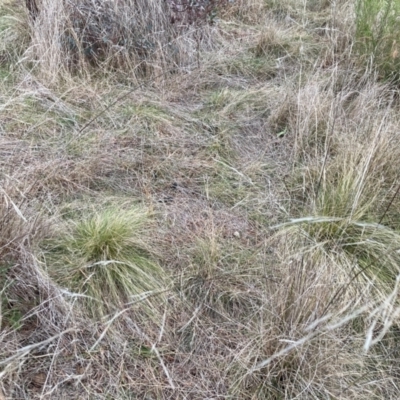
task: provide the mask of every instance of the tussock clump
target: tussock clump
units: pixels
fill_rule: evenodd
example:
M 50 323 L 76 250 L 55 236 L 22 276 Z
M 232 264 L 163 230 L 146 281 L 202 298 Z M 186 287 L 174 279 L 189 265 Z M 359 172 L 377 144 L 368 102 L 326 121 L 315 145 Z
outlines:
M 185 300 L 213 315 L 218 315 L 223 317 L 242 315 L 247 318 L 248 313 L 258 302 L 257 297 L 248 289 L 259 285 L 252 280 L 251 275 L 258 276 L 259 270 L 251 264 L 250 260 L 256 259 L 255 252 L 251 248 L 243 249 L 233 243 L 222 243 L 214 232 L 212 237 L 198 241 L 192 251 L 191 258 L 180 279 L 180 292 L 185 295 Z
M 16 2 L 13 2 L 4 4 L 0 3 L 0 67 L 10 67 L 13 63 L 17 62 L 18 58 L 22 55 L 29 45 L 30 38 L 29 31 L 29 24 L 27 18 L 26 19 L 21 5 Z
M 400 23 L 399 19 L 400 5 L 399 0 L 387 1 L 363 0 L 364 1 L 357 0 L 355 10 L 356 16 L 355 47 L 356 52 L 362 62 L 368 71 L 376 70 L 380 78 L 394 82 L 398 85 L 400 78 L 399 74 L 400 60 L 399 33 Z
M 224 0 L 213 0 L 209 2 L 178 2 L 168 1 L 157 2 L 150 0 L 124 0 L 117 3 L 110 1 L 71 1 L 67 3 L 44 0 L 40 8 L 40 12 L 32 27 L 32 37 L 31 56 L 39 66 L 42 72 L 56 75 L 63 70 L 86 72 L 91 65 L 101 70 L 132 72 L 135 76 L 148 76 L 161 70 L 165 71 L 187 66 L 196 59 L 196 53 L 199 49 L 200 36 L 207 36 L 205 23 L 213 19 L 218 10 L 226 5 Z
M 359 321 L 367 322 L 367 312 L 360 314 L 352 296 L 345 292 L 335 298 L 334 295 L 342 282 L 328 262 L 318 264 L 314 263 L 306 256 L 307 260 L 303 260 L 300 252 L 289 261 L 285 259 L 279 264 L 281 275 L 277 274 L 266 281 L 265 290 L 258 293 L 264 305 L 254 312 L 254 317 L 247 327 L 247 336 L 236 349 L 235 361 L 230 366 L 228 373 L 235 377 L 229 391 L 233 398 L 250 398 L 254 399 L 277 398 L 287 399 L 335 396 L 339 398 L 346 392 L 345 398 L 356 398 L 360 395 L 368 397 L 370 391 L 386 391 L 376 380 L 381 374 L 378 368 L 380 356 L 376 353 L 365 354 L 362 350 L 366 332 Z M 279 254 L 286 254 L 290 237 L 286 238 L 273 257 L 279 261 Z M 387 387 L 393 389 L 393 385 L 388 378 Z
M 164 288 L 165 278 L 160 268 L 152 258 L 150 249 L 144 240 L 145 226 L 147 214 L 139 209 L 124 210 L 112 209 L 105 209 L 81 220 L 72 224 L 66 232 L 53 240 L 49 240 L 45 246 L 47 250 L 45 256 L 51 268 L 51 275 L 64 287 L 71 291 L 82 294 L 91 314 L 96 316 L 129 302 L 136 296 L 146 296 L 150 294 L 157 294 Z
M 318 259 L 335 264 L 337 269 L 344 268 L 344 274 L 348 275 L 353 285 L 358 286 L 361 279 L 366 284 L 377 280 L 377 296 L 387 296 L 393 289 L 396 277 L 400 273 L 397 249 L 400 243 L 397 220 L 399 202 L 396 193 L 398 189 L 398 139 L 394 126 L 398 117 L 382 109 L 381 102 L 391 101 L 387 87 L 372 87 L 368 85 L 368 89 L 358 91 L 358 95 L 348 104 L 352 89 L 347 89 L 348 97 L 343 91 L 336 95 L 330 91 L 331 101 L 322 101 L 320 92 L 314 90 L 315 100 L 309 101 L 298 110 L 297 134 L 301 157 L 297 162 L 292 179 L 298 174 L 301 178 L 291 186 L 293 201 L 291 211 L 297 217 L 279 227 L 281 238 L 285 237 L 294 245 L 293 252 L 300 252 L 314 260 Z M 312 131 L 308 122 L 318 123 L 320 129 Z M 298 95 L 311 94 L 310 90 L 300 90 Z M 312 112 L 302 113 L 311 107 Z M 330 107 L 336 102 L 336 108 Z
M 325 389 L 340 397 L 344 388 L 336 386 L 337 371 L 346 372 L 340 379 L 346 382 L 346 398 L 368 395 L 368 390 L 383 394 L 387 389 L 372 383 L 382 372 L 379 367 L 383 349 L 376 345 L 384 337 L 392 338 L 392 330 L 397 330 L 399 305 L 397 297 L 399 270 L 398 189 L 399 147 L 396 126 L 398 118 L 393 109 L 396 97 L 390 87 L 376 84 L 371 76 L 369 82 L 357 80 L 353 82 L 339 73 L 328 77 L 322 74 L 297 89 L 281 109 L 282 113 L 275 123 L 282 121 L 294 139 L 293 145 L 292 172 L 285 185 L 291 198 L 286 210 L 290 220 L 275 226 L 269 242 L 274 252 L 274 259 L 281 260 L 284 286 L 270 291 L 281 298 L 268 298 L 274 308 L 281 301 L 282 309 L 274 311 L 268 306 L 269 313 L 278 317 L 278 321 L 266 325 L 283 328 L 275 332 L 266 330 L 253 342 L 258 343 L 243 362 L 249 368 L 242 372 L 242 385 L 236 390 L 252 387 L 255 398 L 274 396 L 292 398 L 302 393 L 319 398 Z M 340 354 L 330 365 L 312 358 L 325 352 Z M 396 380 L 390 373 L 387 377 L 388 387 Z M 359 379 L 364 383 L 354 389 L 352 382 Z M 318 384 L 320 373 L 325 377 L 322 385 Z M 309 367 L 317 364 L 321 368 L 318 372 Z M 265 355 L 256 359 L 257 351 Z

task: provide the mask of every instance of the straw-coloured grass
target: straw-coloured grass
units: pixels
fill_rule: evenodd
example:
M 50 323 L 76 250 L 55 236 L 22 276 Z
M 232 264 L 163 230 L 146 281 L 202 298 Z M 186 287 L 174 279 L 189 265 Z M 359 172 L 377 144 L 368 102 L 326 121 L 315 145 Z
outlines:
M 399 94 L 395 79 L 395 2 L 270 0 L 155 2 L 151 0 L 88 1 L 35 1 L 37 12 L 22 2 L 0 1 L 0 397 L 39 399 L 323 399 L 389 399 L 398 397 L 399 357 L 400 207 Z

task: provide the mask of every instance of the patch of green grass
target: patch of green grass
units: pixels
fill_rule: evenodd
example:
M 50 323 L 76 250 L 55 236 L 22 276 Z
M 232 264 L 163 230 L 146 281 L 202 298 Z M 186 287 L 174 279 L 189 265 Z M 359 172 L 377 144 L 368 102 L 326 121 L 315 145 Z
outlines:
M 8 304 L 2 307 L 3 309 L 2 317 L 3 323 L 4 325 L 9 327 L 14 330 L 17 331 L 23 326 L 23 315 L 21 311 L 17 306 Z
M 28 25 L 28 21 L 24 17 L 25 14 L 20 4 L 14 2 L 7 4 L 0 4 L 0 65 L 3 63 L 7 65 L 11 64 L 17 60 L 27 48 L 29 44 L 30 38 Z
M 51 275 L 62 285 L 73 291 L 87 296 L 85 301 L 92 315 L 101 315 L 105 312 L 132 301 L 133 296 L 140 296 L 150 292 L 157 292 L 163 289 L 166 280 L 162 270 L 152 256 L 149 246 L 144 239 L 148 214 L 139 208 L 127 209 L 108 208 L 97 212 L 77 222 L 72 222 L 67 232 L 46 243 L 46 259 Z
M 400 0 L 358 0 L 356 4 L 356 17 L 355 48 L 359 57 L 364 63 L 364 64 L 377 70 L 381 78 L 399 83 L 400 77 L 399 71 L 400 67 Z
M 12 75 L 8 68 L 2 67 L 0 61 L 0 81 L 7 82 L 5 81 L 9 81 L 9 80 Z
M 364 161 L 359 160 L 354 163 L 348 161 L 340 167 L 332 165 L 321 175 L 307 178 L 315 180 L 313 189 L 303 191 L 303 206 L 299 206 L 300 218 L 294 218 L 289 222 L 278 225 L 278 236 L 284 239 L 290 246 L 303 254 L 305 258 L 317 263 L 328 262 L 350 278 L 354 287 L 361 282 L 365 285 L 372 281 L 376 283 L 377 292 L 387 296 L 393 289 L 396 277 L 400 271 L 400 256 L 396 250 L 400 245 L 400 233 L 388 226 L 382 224 L 381 217 L 382 209 L 381 204 L 385 194 L 385 187 L 379 187 L 373 177 L 366 175 Z
M 13 99 L 0 113 L 0 117 L 6 117 L 4 125 L 7 130 L 16 134 L 29 138 L 29 140 L 37 140 L 42 144 L 43 139 L 54 138 L 55 134 L 61 131 L 66 132 L 76 125 L 78 119 L 73 110 L 66 106 L 57 104 L 57 98 L 50 99 L 39 92 L 35 95 L 30 93 L 22 97 Z
M 8 265 L 0 265 L 0 288 L 1 286 L 0 295 L 0 331 L 4 326 L 8 326 L 13 329 L 18 330 L 21 326 L 22 315 L 21 311 L 16 304 L 10 301 L 8 294 L 10 285 L 13 285 L 7 278 L 7 273 L 11 267 Z

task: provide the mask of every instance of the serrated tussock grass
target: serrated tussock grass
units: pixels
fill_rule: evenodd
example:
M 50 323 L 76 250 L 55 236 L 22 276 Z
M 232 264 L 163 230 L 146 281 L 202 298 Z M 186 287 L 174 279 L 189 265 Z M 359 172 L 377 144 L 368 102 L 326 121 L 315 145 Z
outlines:
M 377 297 L 383 301 L 394 289 L 399 271 L 399 256 L 400 234 L 397 221 L 399 212 L 398 185 L 398 142 L 393 123 L 398 120 L 395 115 L 379 114 L 376 109 L 375 118 L 381 118 L 380 122 L 367 119 L 361 122 L 361 129 L 350 136 L 344 137 L 340 117 L 330 123 L 338 125 L 322 135 L 320 144 L 316 143 L 313 147 L 316 154 L 320 154 L 320 161 L 313 164 L 308 161 L 304 161 L 298 165 L 296 174 L 301 178 L 292 186 L 293 200 L 292 209 L 293 217 L 288 221 L 273 227 L 277 232 L 274 237 L 289 243 L 293 254 L 302 254 L 303 258 L 319 265 L 324 263 L 336 269 L 340 275 L 348 280 L 348 289 L 353 290 L 367 287 L 372 291 L 375 284 Z
M 95 212 L 91 215 L 82 217 L 81 221 L 71 222 L 66 232 L 46 243 L 46 259 L 50 262 L 51 273 L 61 285 L 71 291 L 83 294 L 91 315 L 100 315 L 132 301 L 133 297 L 148 294 L 153 291 L 155 296 L 164 289 L 166 280 L 163 272 L 153 257 L 150 246 L 145 240 L 148 215 L 145 211 L 138 208 L 130 209 L 122 209 L 112 208 Z
M 10 2 L 3 4 L 0 3 L 0 67 L 5 66 L 9 66 L 15 63 L 28 47 L 30 42 L 29 27 L 29 23 L 21 5 L 16 2 Z
M 399 18 L 400 12 L 400 2 L 397 0 L 357 0 L 355 7 L 356 19 L 355 48 L 360 58 L 364 63 L 367 68 L 376 69 L 381 78 L 398 83 L 399 79 L 398 71 L 400 64 L 399 32 L 400 24 Z
M 323 97 L 311 81 L 298 89 L 291 106 L 285 110 L 291 114 L 282 121 L 296 140 L 291 174 L 284 186 L 290 198 L 285 207 L 286 216 L 281 223 L 271 226 L 271 236 L 266 240 L 281 271 L 282 280 L 272 291 L 280 300 L 269 298 L 266 308 L 274 321 L 265 326 L 260 323 L 258 335 L 253 328 L 254 349 L 241 353 L 244 359 L 231 370 L 238 378 L 235 394 L 251 387 L 254 398 L 278 397 L 293 398 L 304 390 L 320 397 L 319 375 L 312 366 L 318 364 L 325 377 L 324 385 L 330 386 L 331 366 L 315 358 L 341 344 L 345 337 L 350 340 L 334 363 L 339 371 L 346 371 L 346 376 L 341 377 L 348 388 L 348 397 L 357 396 L 353 383 L 360 374 L 371 380 L 375 373 L 382 373 L 374 367 L 385 350 L 377 342 L 398 327 L 398 309 L 399 256 L 400 236 L 398 228 L 399 192 L 398 170 L 399 165 L 398 140 L 396 129 L 398 118 L 387 105 L 394 101 L 390 87 L 377 85 L 370 82 L 364 87 L 359 82 L 341 84 L 341 91 L 325 89 Z M 361 85 L 349 108 L 348 97 L 355 85 Z M 313 101 L 299 102 L 300 96 L 307 97 Z M 355 354 L 357 348 L 366 352 L 360 357 Z M 384 388 L 376 388 L 376 393 L 387 393 Z M 312 126 L 318 125 L 318 130 L 308 129 Z M 311 384 L 305 390 L 304 382 Z

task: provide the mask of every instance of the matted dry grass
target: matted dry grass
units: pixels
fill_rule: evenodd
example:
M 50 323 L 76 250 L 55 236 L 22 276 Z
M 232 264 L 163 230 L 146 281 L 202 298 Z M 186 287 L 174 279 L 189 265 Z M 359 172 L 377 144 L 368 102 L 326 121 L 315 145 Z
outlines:
M 127 28 L 133 1 L 123 0 L 124 7 L 85 2 L 81 4 L 41 1 L 41 13 L 34 23 L 20 1 L 0 3 L 0 399 L 308 399 L 312 398 L 375 399 L 398 398 L 399 254 L 399 87 L 380 80 L 369 64 L 365 70 L 354 53 L 354 1 L 241 1 L 225 4 L 213 18 L 175 28 L 158 2 L 138 0 L 137 25 L 146 26 L 150 9 L 156 17 L 145 38 L 158 48 L 148 48 Z M 76 37 L 83 25 L 72 17 L 81 9 L 88 35 L 108 35 L 107 18 L 115 22 L 113 34 L 128 40 L 117 48 L 106 41 L 88 57 L 89 36 Z M 76 49 L 60 46 L 73 37 Z

